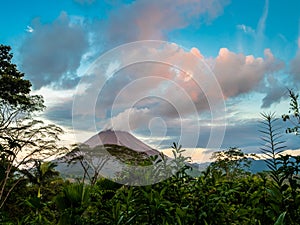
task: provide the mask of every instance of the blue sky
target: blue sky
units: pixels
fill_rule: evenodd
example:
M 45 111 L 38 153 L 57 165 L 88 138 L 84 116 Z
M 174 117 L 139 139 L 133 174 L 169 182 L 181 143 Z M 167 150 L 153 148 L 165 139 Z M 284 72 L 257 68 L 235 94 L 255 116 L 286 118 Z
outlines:
M 15 62 L 33 84 L 33 92 L 44 96 L 47 108 L 42 117 L 64 127 L 69 133 L 72 129 L 72 120 L 73 100 L 79 95 L 77 87 L 81 83 L 84 95 L 92 94 L 88 86 L 93 86 L 94 80 L 85 77 L 87 70 L 96 59 L 106 52 L 121 45 L 135 41 L 156 40 L 171 42 L 181 49 L 173 60 L 183 67 L 195 67 L 191 63 L 190 54 L 194 54 L 203 63 L 209 67 L 222 91 L 222 99 L 213 103 L 224 109 L 224 115 L 215 114 L 215 121 L 211 120 L 213 114 L 204 97 L 213 99 L 215 87 L 207 81 L 210 87 L 204 90 L 197 89 L 186 76 L 181 82 L 175 79 L 180 72 L 172 70 L 172 76 L 163 68 L 146 65 L 119 70 L 124 58 L 112 59 L 106 70 L 117 71 L 107 82 L 100 93 L 96 108 L 97 115 L 88 115 L 96 120 L 96 130 L 101 130 L 110 126 L 114 120 L 115 128 L 129 130 L 153 146 L 168 146 L 174 141 L 182 140 L 184 147 L 208 148 L 207 143 L 214 129 L 224 142 L 218 144 L 221 149 L 236 145 L 247 151 L 258 152 L 260 143 L 257 124 L 260 119 L 260 112 L 276 111 L 278 116 L 288 111 L 287 87 L 298 91 L 300 79 L 300 2 L 296 0 L 283 1 L 275 0 L 212 0 L 208 1 L 200 0 L 156 0 L 152 1 L 144 0 L 131 1 L 111 0 L 80 0 L 22 1 L 13 0 L 1 2 L 4 9 L 0 16 L 0 43 L 12 46 Z M 187 105 L 171 102 L 172 83 L 177 81 L 190 98 L 195 106 L 196 113 L 192 114 L 190 110 L 176 112 L 176 107 L 189 108 Z M 140 78 L 151 75 L 141 72 L 145 67 L 154 72 L 159 70 L 164 81 L 152 80 L 128 94 L 124 88 L 133 83 L 137 78 L 137 70 Z M 96 131 L 84 125 L 75 128 L 75 132 L 86 139 Z M 285 137 L 289 145 L 287 149 L 299 149 L 298 138 L 290 136 Z M 135 99 L 135 105 L 131 95 L 142 96 L 140 92 L 150 95 L 143 99 Z M 182 96 L 174 94 L 173 98 L 179 102 L 183 102 Z M 73 136 L 67 134 L 64 138 L 70 142 L 74 140 Z M 128 55 L 132 60 L 143 55 Z M 186 132 L 185 137 L 180 139 L 182 129 Z M 123 121 L 129 122 L 129 127 L 124 127 Z M 173 47 L 167 46 L 165 52 L 169 51 Z M 196 142 L 193 128 L 197 130 Z M 159 92 L 160 97 L 152 96 Z M 195 119 L 199 125 L 194 127 Z M 119 101 L 116 97 L 123 94 Z M 80 121 L 87 118 L 80 116 Z M 180 124 L 176 115 L 181 118 Z

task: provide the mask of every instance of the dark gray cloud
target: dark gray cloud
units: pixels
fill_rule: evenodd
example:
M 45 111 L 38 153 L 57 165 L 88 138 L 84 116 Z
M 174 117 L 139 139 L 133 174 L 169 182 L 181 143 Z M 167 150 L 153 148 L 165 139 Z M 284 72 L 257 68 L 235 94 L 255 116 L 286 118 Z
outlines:
M 67 102 L 48 108 L 45 112 L 45 116 L 49 119 L 53 121 L 56 121 L 57 124 L 61 126 L 71 127 L 73 125 L 71 124 L 72 118 L 72 111 L 70 110 L 72 107 L 72 101 L 67 101 Z
M 80 24 L 73 23 L 71 19 L 64 11 L 52 24 L 42 24 L 38 22 L 32 25 L 34 32 L 28 33 L 20 48 L 22 69 L 32 82 L 35 89 L 39 89 L 40 87 L 54 83 L 56 83 L 63 87 L 66 86 L 70 87 L 77 84 L 77 76 L 76 71 L 80 65 L 83 54 L 87 51 L 89 45 L 86 32 Z
M 247 152 L 251 152 L 260 153 L 260 149 L 264 143 L 261 139 L 262 135 L 259 130 L 261 130 L 263 118 L 257 118 L 256 120 L 254 119 L 236 121 L 232 124 L 227 126 L 224 138 L 222 144 L 221 148 L 237 147 L 242 149 Z M 284 121 L 279 117 L 276 123 L 277 128 L 279 128 L 278 132 L 282 133 L 282 140 L 285 141 L 286 149 L 299 149 L 300 147 L 299 141 L 299 137 L 292 134 L 286 134 L 284 130 L 292 124 L 282 122 Z M 207 142 L 210 133 L 208 128 L 206 129 L 202 129 L 203 134 L 200 136 L 199 143 L 198 147 L 204 147 Z
M 293 77 L 295 81 L 299 82 L 300 80 L 300 37 L 298 42 L 299 47 L 298 51 L 294 59 L 293 58 L 290 64 L 290 73 Z
M 288 96 L 287 93 L 287 88 L 289 87 L 284 86 L 280 81 L 272 76 L 269 76 L 267 80 L 268 82 L 268 86 L 265 88 L 264 93 L 266 93 L 266 96 L 263 98 L 262 103 L 262 108 L 267 108 L 271 106 L 271 105 L 275 103 L 279 103 L 282 99 L 284 99 Z
M 225 134 L 222 143 L 219 147 L 221 149 L 227 149 L 230 147 L 234 147 L 241 148 L 244 152 L 249 153 L 261 153 L 261 147 L 263 147 L 264 143 L 261 138 L 261 134 L 260 131 L 263 125 L 262 124 L 263 119 L 258 117 L 255 119 L 248 119 L 242 120 L 232 121 L 232 123 L 226 126 Z M 282 141 L 285 141 L 286 150 L 291 149 L 300 149 L 299 137 L 292 134 L 286 134 L 285 129 L 292 126 L 292 124 L 283 122 L 281 118 L 278 118 L 277 122 L 275 122 L 277 128 L 279 128 L 278 132 L 282 133 Z M 160 148 L 167 148 L 171 146 L 173 142 L 180 143 L 180 130 L 173 127 L 168 127 L 167 131 L 165 135 L 161 140 L 157 139 L 151 143 L 156 146 L 159 143 Z M 201 148 L 207 148 L 209 138 L 213 129 L 221 129 L 221 127 L 211 127 L 207 125 L 201 124 L 200 131 L 197 142 L 197 146 L 189 145 L 189 142 L 184 143 L 182 148 L 192 148 L 196 147 Z M 146 137 L 151 136 L 151 130 L 143 128 L 141 128 L 136 131 L 140 134 Z M 192 136 L 188 133 L 184 135 L 188 136 L 186 137 Z M 213 149 L 210 151 L 215 151 L 219 149 Z

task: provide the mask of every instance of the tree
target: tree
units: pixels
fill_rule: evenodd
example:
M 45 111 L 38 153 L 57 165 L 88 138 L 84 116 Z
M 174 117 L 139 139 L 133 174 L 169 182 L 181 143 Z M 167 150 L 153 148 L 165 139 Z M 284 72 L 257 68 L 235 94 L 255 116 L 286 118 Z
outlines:
M 281 115 L 284 122 L 289 121 L 292 125 L 292 127 L 288 127 L 286 130 L 286 133 L 294 133 L 299 136 L 300 120 L 299 106 L 298 101 L 299 95 L 294 92 L 295 91 L 289 90 L 290 103 L 290 107 L 288 113 L 288 114 Z
M 3 207 L 6 200 L 18 183 L 25 179 L 19 169 L 29 168 L 33 166 L 32 161 L 34 159 L 44 160 L 56 154 L 65 152 L 66 148 L 60 147 L 56 144 L 59 139 L 58 135 L 62 133 L 62 129 L 52 124 L 46 125 L 40 120 L 32 119 L 35 114 L 41 111 L 45 108 L 42 96 L 32 95 L 30 93 L 31 84 L 29 80 L 24 79 L 24 74 L 17 70 L 17 66 L 11 62 L 13 56 L 10 52 L 10 46 L 0 45 L 0 209 Z
M 24 107 L 29 106 L 33 103 L 31 99 L 37 96 L 29 96 L 31 84 L 30 81 L 23 79 L 24 74 L 17 70 L 16 65 L 11 62 L 13 56 L 10 52 L 11 48 L 8 46 L 0 45 L 0 95 L 1 101 L 7 103 L 11 106 L 17 107 L 18 106 Z
M 58 182 L 59 172 L 55 170 L 56 164 L 52 162 L 43 162 L 39 160 L 33 160 L 34 166 L 31 170 L 22 170 L 22 174 L 23 173 L 28 177 L 30 182 L 32 183 L 35 191 L 37 187 L 37 196 L 30 196 L 25 200 L 25 204 L 30 207 L 29 208 L 33 210 L 33 212 L 28 214 L 24 222 L 28 223 L 29 221 L 33 224 L 50 224 L 43 212 L 49 210 L 48 205 L 52 204 L 46 199 L 50 197 L 45 195 L 45 198 L 42 198 L 42 188 L 44 189 L 51 184 L 51 186 L 54 184 L 49 182 L 57 180 Z
M 105 165 L 110 159 L 110 155 L 109 154 L 104 146 L 97 146 L 93 148 L 91 148 L 87 145 L 83 144 L 78 144 L 80 145 L 76 145 L 72 146 L 74 147 L 72 151 L 64 156 L 63 158 L 69 165 L 71 164 L 75 164 L 79 162 L 82 168 L 84 173 L 83 174 L 82 180 L 83 184 L 85 182 L 85 178 L 88 178 L 89 181 L 92 186 L 95 184 L 99 177 L 101 171 Z
M 30 170 L 24 170 L 23 172 L 29 179 L 31 183 L 36 184 L 38 188 L 37 195 L 38 198 L 41 198 L 42 194 L 41 193 L 41 189 L 46 183 L 50 181 L 55 177 L 59 176 L 59 172 L 55 170 L 56 164 L 52 162 L 43 162 L 39 160 L 33 160 L 34 162 L 34 168 L 33 168 Z
M 211 169 L 220 171 L 225 174 L 227 178 L 231 178 L 240 174 L 244 174 L 244 169 L 250 167 L 251 161 L 248 157 L 255 157 L 255 154 L 251 154 L 249 155 L 242 152 L 241 149 L 234 147 L 230 147 L 230 148 L 224 151 L 218 151 L 213 153 L 211 159 L 214 159 L 215 161 L 211 163 L 210 168 L 211 166 Z

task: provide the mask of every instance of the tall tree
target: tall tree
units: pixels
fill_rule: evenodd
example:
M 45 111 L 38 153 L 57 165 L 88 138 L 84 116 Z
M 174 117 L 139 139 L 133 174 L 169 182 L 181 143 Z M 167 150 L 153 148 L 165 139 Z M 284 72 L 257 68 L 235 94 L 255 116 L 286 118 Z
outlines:
M 215 161 L 211 163 L 210 167 L 215 170 L 218 170 L 225 174 L 227 178 L 232 178 L 236 176 L 243 175 L 244 175 L 246 171 L 245 170 L 249 169 L 251 162 L 250 156 L 251 158 L 256 157 L 256 155 L 254 154 L 247 154 L 243 153 L 241 149 L 234 147 L 230 147 L 229 149 L 222 151 L 218 151 L 213 153 L 211 158 Z
M 18 70 L 16 65 L 11 62 L 13 56 L 10 52 L 11 50 L 10 46 L 0 45 L 0 209 L 3 207 L 6 200 L 17 184 L 24 179 L 20 172 L 20 168 L 32 167 L 32 159 L 38 159 L 43 160 L 66 149 L 60 147 L 56 144 L 59 139 L 58 135 L 62 133 L 62 129 L 54 125 L 46 125 L 40 120 L 33 119 L 34 115 L 45 108 L 42 96 L 34 95 L 30 95 L 31 81 L 24 79 L 24 74 Z

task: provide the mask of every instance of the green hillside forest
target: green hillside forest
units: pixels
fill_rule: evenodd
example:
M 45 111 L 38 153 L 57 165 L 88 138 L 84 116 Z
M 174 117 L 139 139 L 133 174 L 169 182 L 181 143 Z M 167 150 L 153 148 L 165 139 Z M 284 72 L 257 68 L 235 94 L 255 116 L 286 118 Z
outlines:
M 12 225 L 21 224 L 46 225 L 50 224 L 69 225 L 139 225 L 144 224 L 193 225 L 236 224 L 267 225 L 300 224 L 300 183 L 299 179 L 300 163 L 300 156 L 283 155 L 279 154 L 286 148 L 276 121 L 284 120 L 289 128 L 285 131 L 291 135 L 298 134 L 300 118 L 297 94 L 290 89 L 290 108 L 286 109 L 287 114 L 279 118 L 272 113 L 262 113 L 258 134 L 266 144 L 260 150 L 267 158 L 268 171 L 261 172 L 254 174 L 247 171 L 254 155 L 245 154 L 241 149 L 233 147 L 213 154 L 214 161 L 203 171 L 197 173 L 190 167 L 189 159 L 183 156 L 184 149 L 178 143 L 172 145 L 176 163 L 171 164 L 163 163 L 158 164 L 158 169 L 148 176 L 158 177 L 170 172 L 169 178 L 155 184 L 144 186 L 131 186 L 102 178 L 97 168 L 91 168 L 84 160 L 84 155 L 74 154 L 69 163 L 76 161 L 82 165 L 82 176 L 69 179 L 61 177 L 54 162 L 47 159 L 52 156 L 62 157 L 71 149 L 57 145 L 62 129 L 55 125 L 36 120 L 38 113 L 44 110 L 43 97 L 31 93 L 31 84 L 12 62 L 11 48 L 0 44 L 0 224 Z M 162 154 L 159 160 L 155 157 L 146 158 L 139 155 L 140 160 L 132 156 L 127 159 L 119 155 L 122 159 L 134 164 L 147 165 L 167 160 Z M 120 173 L 116 181 L 121 181 L 124 174 Z M 118 156 L 118 151 L 114 149 L 114 154 Z M 130 150 L 125 148 L 126 152 L 130 155 Z

